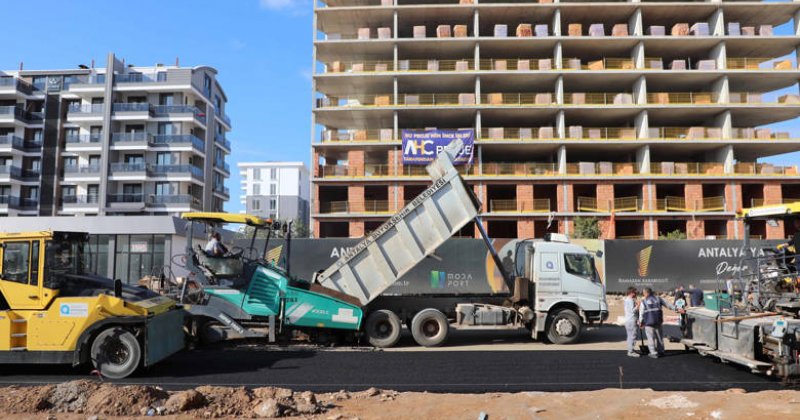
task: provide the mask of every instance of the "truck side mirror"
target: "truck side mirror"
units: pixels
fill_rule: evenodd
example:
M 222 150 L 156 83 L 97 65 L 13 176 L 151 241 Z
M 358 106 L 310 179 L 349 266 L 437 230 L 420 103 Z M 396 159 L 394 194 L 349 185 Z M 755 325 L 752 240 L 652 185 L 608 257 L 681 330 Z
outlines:
M 122 294 L 122 283 L 121 279 L 115 279 L 114 282 L 114 297 L 119 298 L 121 298 Z

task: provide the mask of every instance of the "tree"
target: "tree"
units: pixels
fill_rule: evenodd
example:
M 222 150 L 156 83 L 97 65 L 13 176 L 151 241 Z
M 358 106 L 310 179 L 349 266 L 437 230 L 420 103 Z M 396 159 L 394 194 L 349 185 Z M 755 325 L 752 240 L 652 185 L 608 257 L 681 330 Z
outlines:
M 683 240 L 687 239 L 687 237 L 686 233 L 677 229 L 672 231 L 660 234 L 658 239 L 665 240 Z
M 577 239 L 599 239 L 601 235 L 601 230 L 597 218 L 591 217 L 576 217 L 574 220 L 574 233 L 573 237 Z

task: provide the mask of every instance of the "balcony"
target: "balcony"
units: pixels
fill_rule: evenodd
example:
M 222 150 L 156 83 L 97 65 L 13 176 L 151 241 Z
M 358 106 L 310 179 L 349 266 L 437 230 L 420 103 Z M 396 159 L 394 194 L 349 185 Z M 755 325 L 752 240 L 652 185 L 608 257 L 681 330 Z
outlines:
M 89 195 L 73 195 L 63 196 L 61 200 L 62 207 L 66 209 L 73 208 L 84 208 L 86 207 L 97 208 L 99 203 L 99 196 L 95 194 Z
M 598 127 L 590 128 L 579 126 L 568 126 L 565 138 L 572 140 L 636 140 L 636 129 L 628 127 Z
M 13 135 L 0 136 L 0 151 L 11 152 L 12 150 L 27 153 L 38 153 L 41 151 L 42 145 L 41 141 L 33 140 L 26 140 Z
M 33 93 L 33 89 L 31 85 L 24 81 L 20 79 L 13 77 L 0 77 L 0 92 L 6 93 L 7 92 L 12 93 L 16 93 L 18 92 L 23 94 L 30 95 Z
M 573 175 L 583 176 L 587 175 L 594 176 L 598 175 L 605 176 L 628 176 L 636 174 L 636 164 L 632 163 L 595 162 L 579 162 L 577 163 L 567 163 L 566 168 L 566 175 Z
M 202 180 L 205 178 L 202 169 L 190 164 L 154 164 L 149 166 L 148 164 L 147 171 L 151 176 L 160 177 L 175 175 L 179 176 L 182 175 L 188 175 L 195 179 Z
M 43 121 L 43 116 L 41 112 L 34 112 L 25 110 L 17 106 L 0 106 L 0 120 L 7 118 L 30 124 L 39 124 Z
M 152 107 L 152 114 L 156 117 L 180 117 L 186 115 L 191 115 L 194 119 L 202 124 L 206 124 L 206 114 L 197 107 L 189 105 L 157 105 Z
M 122 194 L 107 194 L 107 200 L 108 204 L 113 207 L 144 207 L 144 195 L 140 193 L 124 193 Z
M 395 141 L 393 131 L 391 128 L 386 128 L 382 129 L 360 130 L 326 130 L 321 133 L 321 142 L 388 142 Z
M 151 140 L 151 134 L 144 132 L 132 132 L 128 133 L 112 133 L 111 141 L 111 145 L 117 148 L 137 148 L 146 147 Z
M 148 103 L 114 103 L 112 107 L 112 113 L 116 115 L 120 113 L 145 113 L 149 115 L 152 106 Z
M 165 70 L 164 72 L 158 72 L 154 75 L 151 75 L 140 73 L 114 74 L 114 82 L 122 84 L 125 83 L 164 83 L 168 80 L 166 78 L 167 74 Z
M 70 76 L 65 78 L 63 88 L 64 90 L 75 91 L 86 89 L 96 90 L 102 87 L 105 83 L 106 79 L 105 74 L 95 74 L 91 75 Z
M 146 203 L 148 207 L 177 207 L 197 209 L 202 208 L 202 200 L 191 195 L 149 195 Z
M 329 202 L 319 202 L 320 208 L 319 214 L 325 214 L 348 213 L 349 205 L 349 201 L 333 201 Z
M 217 169 L 218 169 L 225 173 L 230 174 L 230 165 L 222 160 L 214 160 L 213 166 Z
M 231 121 L 228 115 L 218 109 L 215 112 L 215 114 L 219 119 L 223 121 L 223 122 L 227 127 L 231 127 Z
M 229 140 L 227 140 L 225 136 L 221 134 L 215 134 L 214 138 L 216 143 L 220 145 L 226 150 L 229 152 L 231 151 L 231 144 Z
M 383 214 L 390 212 L 389 200 L 364 200 L 364 213 L 375 214 Z
M 86 146 L 99 146 L 103 139 L 103 135 L 98 133 L 94 134 L 72 135 L 68 135 L 64 138 L 68 148 L 72 146 L 79 146 L 77 147 Z
M 511 163 L 489 162 L 484 162 L 482 175 L 487 176 L 554 176 L 558 174 L 556 163 Z
M 790 60 L 777 60 L 770 58 L 735 58 L 729 57 L 727 59 L 726 66 L 727 70 L 770 71 L 787 71 L 796 70 L 797 68 Z
M 734 163 L 733 173 L 734 175 L 755 176 L 798 176 L 798 170 L 796 166 L 780 166 L 766 163 L 744 162 L 740 162 L 735 164 Z
M 150 145 L 154 147 L 163 146 L 190 146 L 196 150 L 201 152 L 205 152 L 205 143 L 202 139 L 190 134 L 174 134 L 170 135 L 162 134 L 151 136 Z
M 213 185 L 212 189 L 213 191 L 214 192 L 222 195 L 228 197 L 230 196 L 230 192 L 228 188 L 223 185 Z
M 67 109 L 68 115 L 101 115 L 104 111 L 104 104 L 71 104 Z
M 126 163 L 116 162 L 110 164 L 110 171 L 111 175 L 118 176 L 142 176 L 146 175 L 147 167 L 146 163 Z
M 99 177 L 102 169 L 100 165 L 70 165 L 64 167 L 64 178 L 95 178 Z

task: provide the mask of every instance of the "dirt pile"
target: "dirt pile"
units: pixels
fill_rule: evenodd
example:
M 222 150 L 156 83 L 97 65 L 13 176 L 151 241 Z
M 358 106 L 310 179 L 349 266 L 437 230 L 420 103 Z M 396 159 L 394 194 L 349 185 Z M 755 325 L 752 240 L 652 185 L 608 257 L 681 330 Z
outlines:
M 294 392 L 288 389 L 269 387 L 251 389 L 213 386 L 204 386 L 184 391 L 168 392 L 158 387 L 146 386 L 120 386 L 89 381 L 71 381 L 54 386 L 8 387 L 0 389 L 0 418 L 4 414 L 69 413 L 105 416 L 144 416 L 185 414 L 193 417 L 214 418 L 229 417 L 242 418 L 273 418 L 289 416 L 305 416 L 324 413 L 330 406 L 318 401 L 316 394 L 309 392 Z

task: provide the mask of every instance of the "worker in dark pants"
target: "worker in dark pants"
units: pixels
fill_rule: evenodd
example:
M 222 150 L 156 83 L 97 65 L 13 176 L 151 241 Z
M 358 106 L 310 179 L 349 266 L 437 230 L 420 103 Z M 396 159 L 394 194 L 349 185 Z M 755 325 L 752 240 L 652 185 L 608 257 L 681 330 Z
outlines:
M 662 307 L 666 307 L 672 310 L 676 310 L 674 306 L 658 296 L 655 296 L 651 288 L 648 287 L 643 290 L 643 299 L 640 304 L 639 319 L 639 324 L 645 328 L 645 333 L 648 340 L 649 353 L 648 357 L 656 359 L 664 354 L 663 331 L 662 332 L 663 318 L 663 314 Z

